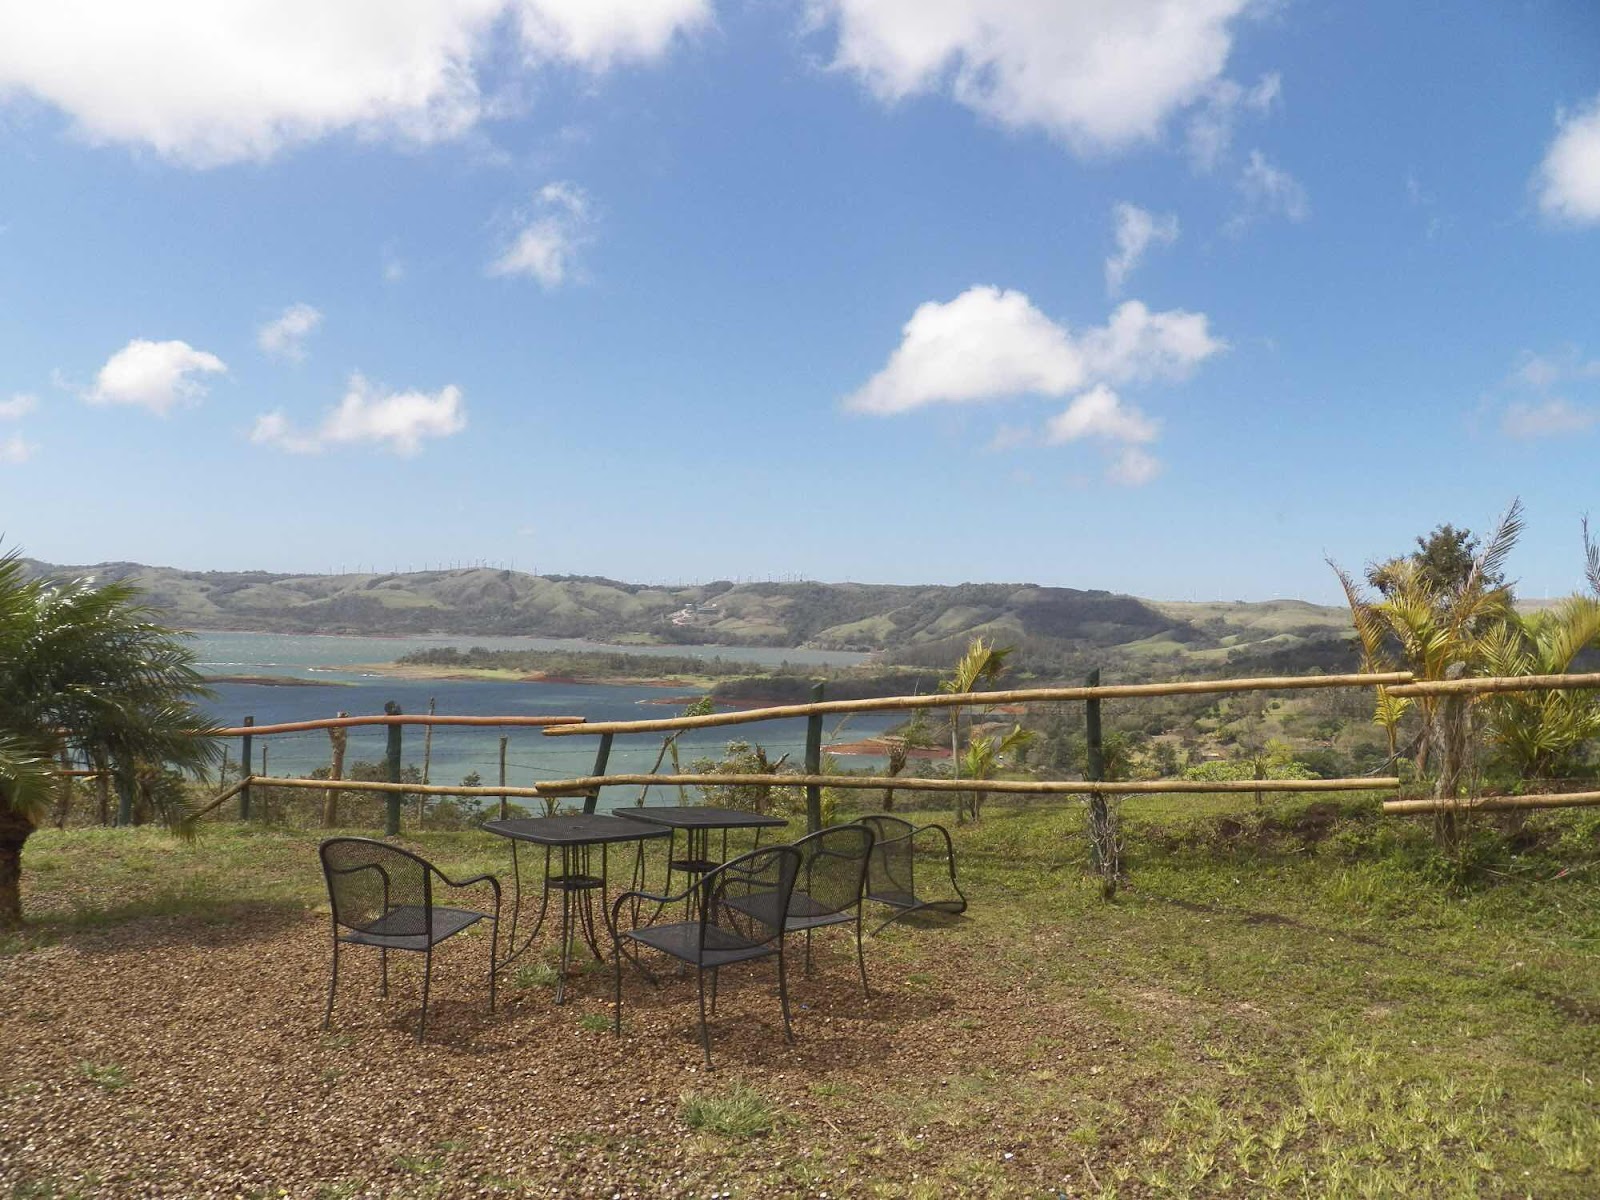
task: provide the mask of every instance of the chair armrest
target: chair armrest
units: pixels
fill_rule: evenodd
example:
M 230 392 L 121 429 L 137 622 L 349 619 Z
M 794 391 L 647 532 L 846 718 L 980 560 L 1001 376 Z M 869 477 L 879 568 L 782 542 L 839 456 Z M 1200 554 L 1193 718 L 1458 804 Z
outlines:
M 610 925 L 614 931 L 617 927 L 617 918 L 624 904 L 629 901 L 650 901 L 662 906 L 687 900 L 698 888 L 698 884 L 677 895 L 668 895 L 653 893 L 641 890 L 630 890 L 619 895 L 612 904 L 610 914 Z
M 482 874 L 459 881 L 453 880 L 436 867 L 432 867 L 434 873 L 448 886 L 455 889 L 463 889 L 481 883 L 488 883 L 493 890 L 498 908 L 501 898 L 501 886 L 497 878 L 490 874 Z

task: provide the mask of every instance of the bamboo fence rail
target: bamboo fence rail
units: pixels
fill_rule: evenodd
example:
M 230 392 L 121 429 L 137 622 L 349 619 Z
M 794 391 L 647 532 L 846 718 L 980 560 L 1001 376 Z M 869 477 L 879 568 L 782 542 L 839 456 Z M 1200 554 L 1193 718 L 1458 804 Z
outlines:
M 631 734 L 722 726 L 818 715 L 949 707 L 990 706 L 1025 703 L 1151 697 L 1192 694 L 1220 694 L 1251 691 L 1307 690 L 1340 687 L 1362 687 L 1409 683 L 1414 677 L 1410 671 L 1384 673 L 1275 677 L 988 691 L 971 693 L 950 693 L 812 702 L 698 716 L 619 722 L 591 722 L 557 725 L 544 730 L 544 736 Z
M 1589 792 L 1534 794 L 1511 796 L 1484 796 L 1464 799 L 1432 798 L 1388 800 L 1383 803 L 1383 811 L 1387 814 L 1432 814 L 1454 812 L 1499 811 L 1594 806 L 1600 805 L 1600 792 Z
M 1503 692 L 1574 689 L 1589 689 L 1600 687 L 1600 673 L 1565 674 L 1500 677 L 1468 677 L 1459 679 L 1422 681 L 1386 687 L 1387 694 L 1399 697 L 1411 697 L 1468 693 Z
M 528 786 L 505 786 L 427 785 L 399 782 L 360 780 L 336 780 L 254 775 L 235 787 L 234 792 L 246 784 L 255 787 L 283 787 L 305 789 L 373 792 L 414 795 L 511 796 L 534 798 L 550 794 L 540 788 Z
M 279 734 L 360 726 L 388 726 L 421 725 L 429 726 L 538 727 L 583 723 L 587 718 L 575 715 L 533 715 L 499 716 L 378 714 L 367 716 L 326 718 L 266 725 L 251 725 L 221 728 L 210 732 L 211 736 L 231 737 Z
M 1083 794 L 1127 795 L 1175 793 L 1218 794 L 1374 790 L 1398 788 L 1399 778 L 1387 777 L 1294 780 L 1254 779 L 1217 781 L 1183 780 L 1126 781 L 1120 782 L 1084 780 L 1044 781 L 988 779 L 950 779 L 909 776 L 872 776 L 813 774 L 664 773 L 660 774 L 612 774 L 542 782 L 533 792 L 543 796 L 587 794 L 609 785 L 640 786 L 652 785 L 834 787 L 857 790 L 891 788 L 897 791 L 978 792 L 1030 795 Z M 465 792 L 469 789 L 446 788 L 451 792 Z M 276 782 L 260 776 L 258 783 Z M 414 790 L 413 785 L 404 785 L 405 790 Z

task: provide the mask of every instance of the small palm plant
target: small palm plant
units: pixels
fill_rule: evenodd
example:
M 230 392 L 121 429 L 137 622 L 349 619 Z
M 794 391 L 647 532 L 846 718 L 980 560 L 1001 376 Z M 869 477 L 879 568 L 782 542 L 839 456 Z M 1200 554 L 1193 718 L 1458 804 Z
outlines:
M 963 760 L 968 778 L 977 781 L 992 779 L 997 769 L 1035 739 L 1035 731 L 1025 729 L 1017 723 L 1011 730 L 999 737 L 976 734 L 971 737 Z M 970 815 L 974 822 L 980 818 L 982 805 L 988 793 L 980 789 L 971 792 Z
M 193 653 L 178 635 L 154 622 L 132 586 L 118 582 L 98 587 L 84 580 L 60 585 L 28 578 L 15 552 L 0 558 L 0 928 L 21 922 L 20 875 L 24 843 L 45 818 L 50 800 L 50 760 L 66 749 L 109 773 L 121 799 L 121 820 L 150 813 L 181 829 L 188 814 L 186 797 L 170 767 L 198 772 L 216 760 L 216 741 L 207 734 L 214 726 L 193 707 L 193 700 L 208 693 L 193 666 Z
M 1567 768 L 1578 749 L 1600 734 L 1600 697 L 1591 691 L 1545 691 L 1490 695 L 1484 700 L 1489 740 L 1497 748 L 1501 761 L 1524 778 L 1548 781 Z M 1575 594 L 1548 611 L 1513 617 L 1492 629 L 1483 642 L 1486 673 L 1498 676 L 1567 674 L 1578 654 L 1600 640 L 1600 599 Z
M 982 686 L 995 684 L 1008 670 L 1008 658 L 1013 653 L 1014 647 L 998 647 L 982 636 L 973 638 L 964 654 L 947 677 L 940 681 L 939 690 L 945 694 L 960 695 L 975 692 Z M 950 711 L 949 721 L 952 763 L 956 778 L 960 778 L 962 767 L 961 737 L 963 705 L 953 705 Z M 964 802 L 958 800 L 957 818 L 964 819 L 965 811 Z

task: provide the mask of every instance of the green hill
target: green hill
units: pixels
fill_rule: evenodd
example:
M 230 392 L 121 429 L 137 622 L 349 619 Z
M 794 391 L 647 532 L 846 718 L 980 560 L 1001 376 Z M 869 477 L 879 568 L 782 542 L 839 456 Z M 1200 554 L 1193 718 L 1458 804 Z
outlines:
M 721 583 L 673 588 L 578 576 L 537 576 L 507 570 L 471 569 L 393 574 L 292 575 L 257 572 L 199 572 L 121 562 L 73 568 L 31 563 L 40 574 L 132 580 L 173 623 L 187 628 L 297 633 L 507 635 L 573 637 L 632 644 L 706 643 L 733 646 L 809 646 L 872 651 L 908 663 L 943 662 L 971 637 L 983 634 L 1023 648 L 1027 660 L 1071 665 L 1076 655 L 1119 648 L 1129 659 L 1153 665 L 1173 658 L 1218 664 L 1252 656 L 1343 656 L 1349 621 L 1344 611 L 1295 601 L 1202 604 L 1157 602 L 1101 591 L 1018 584 L 969 584 L 938 586 L 800 583 Z

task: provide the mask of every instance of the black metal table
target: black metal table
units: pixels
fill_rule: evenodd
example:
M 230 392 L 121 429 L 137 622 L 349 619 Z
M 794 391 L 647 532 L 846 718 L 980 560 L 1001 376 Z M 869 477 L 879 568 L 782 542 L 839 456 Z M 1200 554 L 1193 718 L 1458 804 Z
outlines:
M 574 933 L 574 919 L 597 960 L 606 961 L 599 945 L 592 908 L 592 893 L 600 890 L 604 917 L 609 845 L 672 836 L 669 828 L 597 814 L 566 814 L 552 816 L 490 821 L 481 826 L 485 831 L 511 839 L 515 894 L 508 946 L 511 952 L 500 963 L 503 970 L 532 944 L 546 918 L 551 890 L 562 893 L 561 953 L 555 1003 L 562 1004 Z M 518 845 L 521 841 L 544 846 L 544 873 L 539 914 L 525 941 L 518 947 L 516 939 L 522 899 Z M 560 872 L 552 874 L 552 851 L 560 849 Z M 597 846 L 601 849 L 598 875 L 593 871 L 592 849 Z M 643 856 L 636 856 L 635 872 L 639 871 Z
M 705 805 L 665 805 L 617 808 L 614 815 L 647 826 L 655 826 L 670 835 L 665 894 L 672 894 L 671 879 L 675 869 L 695 878 L 720 865 L 727 857 L 727 834 L 730 829 L 755 828 L 758 846 L 761 829 L 788 826 L 787 818 L 741 810 Z M 721 860 L 710 857 L 710 836 L 713 829 L 722 831 Z M 685 853 L 682 858 L 675 855 L 676 831 L 685 831 Z

